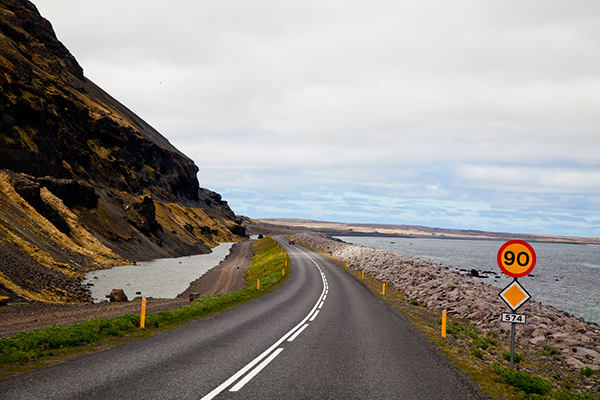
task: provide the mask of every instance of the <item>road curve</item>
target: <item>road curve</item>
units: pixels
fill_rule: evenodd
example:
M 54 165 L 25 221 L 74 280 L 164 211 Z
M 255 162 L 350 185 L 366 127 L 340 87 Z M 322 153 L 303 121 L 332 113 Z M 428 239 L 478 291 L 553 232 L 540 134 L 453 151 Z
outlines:
M 445 357 L 405 320 L 402 314 L 375 296 L 349 275 L 325 257 L 301 246 L 290 245 L 278 238 L 291 257 L 293 273 L 279 289 L 260 298 L 213 317 L 199 320 L 184 326 L 102 352 L 89 355 L 58 365 L 0 381 L 0 399 L 244 399 L 478 399 L 485 398 L 465 375 L 449 364 Z

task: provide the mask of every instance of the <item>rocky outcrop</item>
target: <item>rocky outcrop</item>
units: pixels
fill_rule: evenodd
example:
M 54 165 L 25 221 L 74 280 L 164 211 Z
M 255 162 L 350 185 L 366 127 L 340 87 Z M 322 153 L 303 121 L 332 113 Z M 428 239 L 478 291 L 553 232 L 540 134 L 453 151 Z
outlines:
M 205 253 L 220 242 L 241 240 L 245 235 L 244 227 L 219 194 L 200 188 L 197 177 L 198 167 L 156 130 L 85 77 L 83 69 L 56 36 L 51 25 L 29 0 L 0 0 L 0 295 L 8 295 L 12 301 L 21 299 L 50 302 L 84 302 L 90 300 L 89 292 L 78 284 L 85 272 L 131 261 Z
M 407 301 L 416 300 L 423 306 L 440 312 L 445 309 L 455 318 L 466 320 L 471 324 L 476 326 L 483 332 L 494 331 L 507 336 L 510 332 L 510 323 L 501 323 L 501 313 L 510 311 L 498 295 L 499 289 L 490 285 L 433 263 L 407 257 L 395 253 L 349 244 L 323 234 L 311 233 L 300 233 L 293 236 L 296 241 L 312 245 L 348 262 L 350 268 L 362 271 L 396 289 L 404 292 Z M 519 312 L 527 315 L 527 324 L 517 328 L 517 339 L 520 344 L 534 347 L 553 346 L 560 350 L 574 368 L 581 368 L 586 365 L 596 370 L 600 369 L 600 328 L 597 324 L 589 323 L 568 313 L 532 300 L 520 307 Z

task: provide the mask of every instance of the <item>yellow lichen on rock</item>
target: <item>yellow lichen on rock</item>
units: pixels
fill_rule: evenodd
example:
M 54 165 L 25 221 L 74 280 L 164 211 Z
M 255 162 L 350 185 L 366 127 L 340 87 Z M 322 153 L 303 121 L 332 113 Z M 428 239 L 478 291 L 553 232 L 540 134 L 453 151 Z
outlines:
M 61 233 L 66 247 L 71 251 L 92 257 L 97 261 L 110 264 L 121 263 L 125 261 L 116 255 L 112 250 L 105 246 L 95 237 L 86 230 L 81 224 L 78 216 L 74 214 L 71 210 L 64 205 L 63 201 L 55 196 L 47 188 L 42 188 L 40 193 L 43 200 L 57 210 L 67 223 L 71 229 L 70 237 Z
M 1 285 L 12 292 L 26 299 L 31 301 L 50 302 L 57 302 L 57 296 L 50 295 L 46 291 L 45 293 L 35 292 L 29 291 L 15 284 L 5 275 L 0 271 L 0 285 Z

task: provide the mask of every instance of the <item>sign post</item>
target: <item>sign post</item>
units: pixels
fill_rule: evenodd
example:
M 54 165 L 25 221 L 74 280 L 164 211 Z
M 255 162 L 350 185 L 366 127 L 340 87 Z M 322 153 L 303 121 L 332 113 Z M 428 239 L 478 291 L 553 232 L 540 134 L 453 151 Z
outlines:
M 525 314 L 516 314 L 517 309 L 530 299 L 531 295 L 521 285 L 518 281 L 518 278 L 528 275 L 534 268 L 537 260 L 535 251 L 527 242 L 520 240 L 511 240 L 502 245 L 497 254 L 497 262 L 501 270 L 507 275 L 515 279 L 504 289 L 498 294 L 502 299 L 511 309 L 514 313 L 502 313 L 502 322 L 511 322 L 511 343 L 510 368 L 514 369 L 515 328 L 516 323 L 524 324 L 526 320 Z

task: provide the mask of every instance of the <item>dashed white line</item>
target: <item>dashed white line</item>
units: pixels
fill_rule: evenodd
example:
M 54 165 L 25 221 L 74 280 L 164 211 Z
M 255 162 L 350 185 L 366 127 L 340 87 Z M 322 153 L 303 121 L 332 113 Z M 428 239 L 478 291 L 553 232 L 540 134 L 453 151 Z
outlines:
M 316 307 L 321 308 L 323 304 L 323 297 L 328 289 L 327 281 L 324 273 L 315 261 L 306 253 L 299 249 L 298 250 L 310 259 L 320 271 L 322 278 L 323 286 L 323 290 L 315 305 L 304 319 L 265 351 L 216 388 L 205 396 L 200 400 L 208 400 L 212 399 L 219 394 L 236 381 L 250 370 L 257 364 L 266 357 L 268 357 L 259 365 L 229 390 L 236 391 L 242 387 L 271 362 L 284 348 L 280 348 L 273 352 L 279 345 L 292 335 L 294 339 L 309 325 L 306 322 L 312 317 L 311 321 L 313 321 L 319 311 Z

